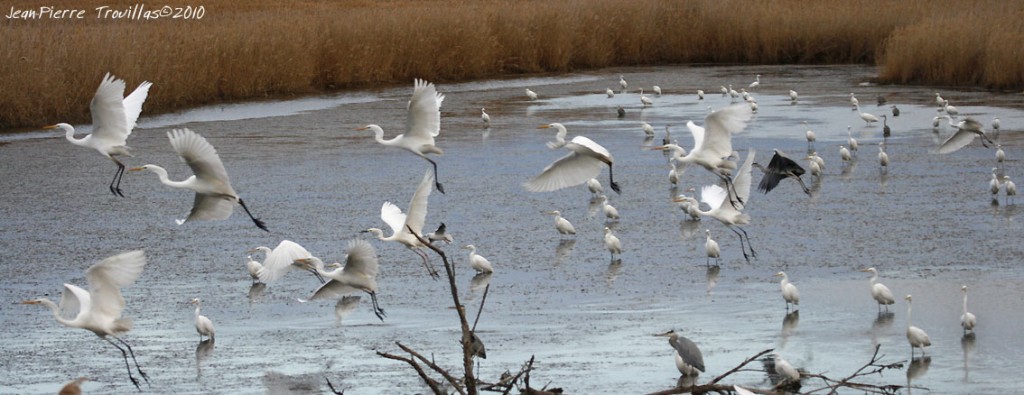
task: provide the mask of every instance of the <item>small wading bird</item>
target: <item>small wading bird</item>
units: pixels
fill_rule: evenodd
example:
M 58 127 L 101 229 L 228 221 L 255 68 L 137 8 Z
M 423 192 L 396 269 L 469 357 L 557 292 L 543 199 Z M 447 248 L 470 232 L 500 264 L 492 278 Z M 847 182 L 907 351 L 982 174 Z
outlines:
M 685 156 L 677 160 L 684 165 L 697 164 L 724 180 L 731 191 L 735 192 L 733 181 L 726 173 L 730 170 L 736 168 L 736 163 L 725 159 L 733 153 L 731 142 L 732 135 L 741 132 L 747 125 L 753 114 L 749 106 L 741 104 L 727 107 L 711 113 L 705 119 L 706 128 L 698 126 L 692 122 L 688 122 L 687 126 L 694 138 L 694 148 Z M 731 204 L 742 204 L 745 198 L 738 194 L 734 194 L 733 198 L 742 198 L 738 201 L 730 200 Z
M 285 275 L 289 270 L 297 268 L 305 269 L 303 266 L 293 264 L 295 260 L 312 256 L 304 247 L 290 240 L 282 240 L 274 249 L 264 246 L 255 247 L 247 252 L 262 252 L 265 256 L 262 265 L 257 274 L 259 281 L 264 283 L 276 281 Z M 311 271 L 323 284 L 323 278 L 315 272 Z
M 929 336 L 921 329 L 911 324 L 911 315 L 912 295 L 908 294 L 905 298 L 908 304 L 908 308 L 907 312 L 908 318 L 908 327 L 906 333 L 907 338 L 912 350 L 912 360 L 913 358 L 915 348 L 920 348 L 923 356 L 925 353 L 924 347 L 930 346 L 931 344 Z
M 620 194 L 620 189 L 613 176 L 613 159 L 609 151 L 595 142 L 583 136 L 577 136 L 563 146 L 571 152 L 546 167 L 541 174 L 522 185 L 531 192 L 547 192 L 582 184 L 597 176 L 606 164 L 609 169 L 609 175 L 610 185 L 613 191 Z
M 561 236 L 570 235 L 576 235 L 576 231 L 571 223 L 566 219 L 561 216 L 559 210 L 547 211 L 546 214 L 553 215 L 555 216 L 555 225 L 556 229 L 560 234 Z
M 615 255 L 621 255 L 622 249 L 620 241 L 612 232 L 610 228 L 606 226 L 604 229 L 604 243 L 610 254 L 613 259 Z
M 444 193 L 444 189 L 437 176 L 437 163 L 426 155 L 429 154 L 443 155 L 443 151 L 435 145 L 434 138 L 440 134 L 440 108 L 445 96 L 437 91 L 434 84 L 420 79 L 414 79 L 414 91 L 407 107 L 406 132 L 388 140 L 383 139 L 383 129 L 374 123 L 355 130 L 372 130 L 375 135 L 375 140 L 382 145 L 398 147 L 407 150 L 431 163 L 434 173 L 435 185 L 439 192 Z
M 790 100 L 794 103 L 798 101 L 798 97 L 799 97 L 798 93 L 794 90 L 790 90 L 789 93 Z
M 880 165 L 880 169 L 883 173 L 887 172 L 889 162 L 889 158 L 885 150 L 885 146 L 884 142 L 879 144 L 879 150 L 878 157 Z
M 675 351 L 675 360 L 677 369 L 682 375 L 689 376 L 696 376 L 705 371 L 704 361 L 700 349 L 689 339 L 676 333 L 673 329 L 669 331 L 661 334 L 653 335 L 659 337 L 669 337 L 668 341 Z
M 662 95 L 662 91 L 660 87 L 661 86 L 655 85 L 651 88 L 655 92 L 657 96 L 661 96 Z
M 968 288 L 965 284 L 961 288 L 963 295 L 963 312 L 961 318 L 961 325 L 966 336 L 968 331 L 973 334 L 976 323 L 976 316 L 972 313 L 968 312 L 967 307 L 967 294 Z
M 703 90 L 699 89 L 697 91 L 698 100 L 704 100 L 704 96 L 705 92 Z
M 439 241 L 443 241 L 446 244 L 451 244 L 454 240 L 453 236 L 446 232 L 446 225 L 442 222 L 437 229 L 433 232 L 427 234 L 426 239 L 432 243 Z
M 677 196 L 673 201 L 689 200 L 691 205 L 695 206 L 700 215 L 709 216 L 718 220 L 735 233 L 740 239 L 744 257 L 748 263 L 751 256 L 756 258 L 756 254 L 749 242 L 749 237 L 744 229 L 739 226 L 749 224 L 750 216 L 740 211 L 745 207 L 745 203 L 737 207 L 726 203 L 734 201 L 746 202 L 749 198 L 751 179 L 751 168 L 756 152 L 751 148 L 744 163 L 740 168 L 734 180 L 734 190 L 727 190 L 717 185 L 708 185 L 701 188 L 701 201 L 710 207 L 709 211 L 700 210 L 697 201 L 692 198 L 684 196 Z M 747 254 L 748 248 L 751 254 Z
M 74 138 L 75 128 L 65 122 L 45 127 L 45 129 L 61 128 L 65 133 L 65 138 L 73 144 L 94 149 L 117 165 L 117 169 L 109 187 L 112 194 L 123 197 L 120 183 L 126 166 L 116 156 L 132 156 L 126 141 L 134 128 L 152 84 L 148 81 L 141 83 L 128 97 L 123 97 L 126 86 L 125 82 L 107 73 L 101 82 L 90 104 L 90 112 L 93 119 L 93 133 L 79 139 Z
M 988 149 L 986 142 L 991 144 L 992 142 L 982 128 L 981 123 L 972 118 L 968 117 L 957 123 L 953 123 L 952 118 L 946 117 L 950 125 L 958 130 L 943 142 L 937 150 L 937 154 L 948 154 L 956 151 L 971 143 L 978 136 L 982 137 L 982 145 Z
M 880 117 L 882 117 L 883 125 L 883 141 L 887 141 L 887 138 L 891 137 L 891 129 L 887 124 L 887 115 L 884 114 Z
M 428 170 L 413 195 L 409 204 L 408 213 L 403 213 L 399 207 L 390 202 L 385 202 L 381 209 L 381 218 L 392 230 L 391 236 L 385 237 L 382 230 L 378 228 L 370 228 L 361 232 L 368 233 L 383 241 L 394 241 L 402 244 L 421 257 L 423 264 L 433 278 L 439 278 L 437 271 L 429 264 L 427 254 L 420 249 L 426 246 L 418 240 L 416 235 L 421 235 L 427 212 L 428 200 L 431 190 L 431 185 L 434 181 L 432 173 Z
M 855 153 L 859 150 L 859 144 L 857 140 L 857 139 L 852 136 L 852 126 L 848 125 L 847 129 L 848 133 L 848 142 L 849 150 Z
M 706 229 L 706 239 L 705 248 L 707 257 L 706 262 L 706 266 L 710 266 L 710 259 L 712 258 L 716 259 L 716 265 L 718 265 L 720 261 L 720 248 L 717 242 L 711 238 L 709 229 Z
M 156 174 L 162 184 L 172 187 L 191 190 L 196 193 L 193 205 L 188 217 L 175 221 L 180 225 L 188 221 L 201 220 L 222 220 L 228 218 L 233 212 L 235 203 L 239 204 L 257 227 L 265 231 L 269 231 L 264 222 L 253 216 L 245 203 L 232 187 L 225 168 L 213 146 L 205 138 L 189 129 L 175 129 L 167 134 L 173 148 L 195 174 L 181 181 L 169 180 L 167 171 L 162 167 L 150 164 L 130 169 L 130 171 L 148 170 Z
M 798 382 L 800 378 L 800 374 L 798 370 L 793 367 L 789 362 L 782 358 L 779 354 L 775 353 L 774 356 L 774 365 L 775 373 L 779 375 L 784 381 L 794 382 Z
M 749 84 L 748 88 L 752 90 L 756 88 L 760 85 L 760 74 L 759 74 L 757 75 L 756 76 L 755 81 Z
M 800 297 L 799 292 L 795 285 L 790 282 L 785 272 L 779 271 L 773 276 L 777 277 L 781 277 L 780 283 L 781 293 L 783 298 L 786 303 L 786 308 L 787 312 L 791 303 L 795 311 L 798 307 Z
M 859 105 L 855 105 L 855 110 L 857 111 L 860 118 L 866 122 L 866 126 L 870 126 L 874 122 L 878 122 L 879 118 L 875 115 L 869 113 L 861 112 Z
M 262 269 L 262 265 L 260 262 L 253 260 L 251 256 L 247 256 L 246 266 L 247 270 L 250 275 L 252 280 L 252 284 L 261 283 L 259 279 L 259 273 Z
M 643 107 L 651 106 L 653 104 L 652 100 L 644 95 L 644 91 L 641 87 L 640 92 L 640 100 Z
M 624 80 L 624 76 L 622 75 L 620 75 L 620 79 L 619 84 L 623 91 L 625 92 L 628 86 L 628 83 Z
M 795 178 L 805 193 L 810 196 L 811 192 L 804 183 L 801 177 L 806 172 L 801 166 L 791 159 L 786 156 L 777 149 L 774 149 L 774 155 L 766 168 L 756 162 L 751 165 L 760 169 L 764 174 L 758 186 L 758 190 L 766 194 L 778 186 L 781 181 L 786 178 Z
M 615 94 L 614 95 L 614 91 L 609 88 L 606 88 L 606 92 L 607 98 L 613 98 Z
M 491 119 L 489 115 L 485 110 L 485 108 L 481 108 L 481 118 L 483 122 L 485 127 L 489 127 Z
M 565 146 L 566 144 L 565 138 L 567 133 L 567 129 L 563 124 L 559 123 L 553 123 L 549 124 L 538 126 L 538 129 L 544 129 L 553 128 L 557 130 L 555 140 L 546 143 L 549 149 L 556 149 Z
M 606 217 L 606 221 L 618 221 L 620 217 L 618 212 L 616 208 L 608 203 L 608 198 L 604 195 L 599 195 L 598 198 L 602 206 L 602 210 Z
M 1009 176 L 1003 175 L 1003 188 L 1005 192 L 1006 197 L 1005 204 L 1009 205 L 1013 202 L 1013 198 L 1016 194 L 1016 190 L 1015 183 L 1011 180 Z
M 330 280 L 322 285 L 306 300 L 300 300 L 300 302 L 346 296 L 358 291 L 363 291 L 370 295 L 375 315 L 382 321 L 386 315 L 384 310 L 380 308 L 376 296 L 378 289 L 376 280 L 379 270 L 379 265 L 375 249 L 366 240 L 356 239 L 349 241 L 344 266 L 329 272 L 325 271 L 324 263 L 316 257 L 304 258 L 294 261 L 298 264 L 304 265 Z
M 478 273 L 493 273 L 493 266 L 486 258 L 481 255 L 477 254 L 476 245 L 470 244 L 463 247 L 463 249 L 471 250 L 468 257 L 470 266 L 472 268 Z
M 528 88 L 525 89 L 525 94 L 526 94 L 529 100 L 534 101 L 538 99 L 538 94 Z
M 193 298 L 190 302 L 190 304 L 195 305 L 195 327 L 202 343 L 203 339 L 203 336 L 207 336 L 209 340 L 213 340 L 215 336 L 214 326 L 211 320 L 207 317 L 201 314 L 201 300 L 198 298 Z
M 149 383 L 148 377 L 139 366 L 130 345 L 116 335 L 130 331 L 132 324 L 132 320 L 120 317 L 126 305 L 119 289 L 133 284 L 142 272 L 147 260 L 143 251 L 137 250 L 106 258 L 87 269 L 85 274 L 89 287 L 89 292 L 75 285 L 65 283 L 59 307 L 53 302 L 46 298 L 23 301 L 22 304 L 40 304 L 50 309 L 58 323 L 69 327 L 89 330 L 118 349 L 122 353 L 130 380 L 136 387 L 141 389 L 139 381 L 132 374 L 128 359 L 130 354 L 138 373 Z M 63 316 L 78 310 L 73 319 L 68 319 Z M 124 348 L 115 343 L 111 338 L 117 340 Z
M 879 312 L 881 312 L 882 306 L 885 306 L 886 311 L 888 311 L 888 306 L 894 304 L 895 300 L 894 296 L 888 287 L 883 284 L 878 282 L 878 271 L 873 267 L 860 270 L 863 272 L 871 273 L 873 277 L 869 280 L 870 286 L 870 292 L 872 297 L 877 303 Z

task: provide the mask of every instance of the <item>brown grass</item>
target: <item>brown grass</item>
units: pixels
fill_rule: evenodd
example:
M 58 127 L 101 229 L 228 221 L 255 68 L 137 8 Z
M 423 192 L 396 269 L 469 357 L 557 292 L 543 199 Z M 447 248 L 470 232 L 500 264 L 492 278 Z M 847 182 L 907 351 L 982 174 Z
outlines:
M 350 0 L 327 2 L 308 1 L 232 0 L 206 3 L 206 16 L 198 21 L 171 20 L 139 21 L 87 19 L 71 21 L 0 19 L 0 76 L 0 128 L 88 121 L 88 103 L 102 75 L 108 71 L 128 80 L 129 90 L 144 79 L 155 82 L 144 110 L 150 114 L 214 102 L 298 94 L 404 81 L 417 77 L 438 81 L 466 80 L 515 73 L 554 72 L 611 66 L 680 63 L 879 63 L 883 81 L 904 83 L 953 84 L 1003 88 L 1024 86 L 1022 8 L 1019 2 L 956 0 L 869 1 L 737 0 L 574 0 L 528 1 Z M 58 6 L 91 10 L 98 5 L 94 0 L 47 1 Z M 23 9 L 44 5 L 20 1 L 16 6 Z M 130 5 L 135 1 L 112 0 L 101 4 Z

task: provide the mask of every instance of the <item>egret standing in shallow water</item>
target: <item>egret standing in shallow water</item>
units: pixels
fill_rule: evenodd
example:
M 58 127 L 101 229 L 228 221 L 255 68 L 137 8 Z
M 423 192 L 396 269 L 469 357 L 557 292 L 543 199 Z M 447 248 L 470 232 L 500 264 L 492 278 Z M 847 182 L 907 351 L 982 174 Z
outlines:
M 534 101 L 538 99 L 538 94 L 528 88 L 525 89 L 525 94 L 526 94 L 529 100 Z
M 929 336 L 921 329 L 911 324 L 911 313 L 912 295 L 908 294 L 905 298 L 908 304 L 908 308 L 907 312 L 908 318 L 908 327 L 906 333 L 907 338 L 912 350 L 912 360 L 914 355 L 914 348 L 920 348 L 923 356 L 925 352 L 924 347 L 932 345 L 931 344 Z
M 710 211 L 704 211 L 697 208 L 700 215 L 709 216 L 718 220 L 739 236 L 745 259 L 749 262 L 750 257 L 756 258 L 756 254 L 751 246 L 746 231 L 738 225 L 748 225 L 751 216 L 740 211 L 747 203 L 739 204 L 739 208 L 727 202 L 735 201 L 748 202 L 751 180 L 751 168 L 755 154 L 752 148 L 734 180 L 734 190 L 727 190 L 717 185 L 709 185 L 701 188 L 701 201 L 710 207 Z M 682 196 L 674 199 L 674 201 L 691 200 L 691 205 L 698 206 L 697 202 L 688 197 Z M 750 248 L 750 255 L 745 251 Z
M 561 236 L 570 235 L 576 235 L 576 231 L 571 223 L 566 219 L 561 216 L 559 210 L 554 210 L 545 213 L 547 214 L 555 216 L 555 225 L 556 229 L 560 234 Z
M 75 128 L 65 122 L 45 127 L 45 129 L 61 128 L 65 133 L 65 138 L 73 144 L 94 149 L 117 165 L 117 170 L 109 187 L 111 192 L 117 196 L 124 196 L 119 186 L 126 166 L 116 156 L 131 156 L 126 140 L 134 128 L 152 84 L 148 81 L 142 82 L 128 97 L 123 97 L 126 86 L 125 82 L 107 73 L 103 78 L 90 104 L 90 110 L 93 121 L 93 133 L 79 139 L 74 138 Z
M 485 110 L 485 108 L 481 108 L 481 118 L 484 124 L 485 128 L 489 128 L 491 119 L 489 115 Z
M 785 272 L 779 271 L 773 276 L 777 277 L 781 277 L 780 283 L 781 293 L 783 298 L 786 303 L 786 309 L 788 312 L 791 303 L 794 307 L 795 311 L 798 307 L 800 298 L 798 289 L 789 280 Z
M 798 370 L 793 367 L 789 362 L 782 358 L 779 354 L 775 353 L 773 357 L 774 363 L 775 373 L 782 377 L 783 381 L 798 382 L 800 378 L 800 374 Z
M 866 122 L 866 126 L 871 126 L 871 123 L 879 121 L 879 118 L 873 114 L 861 112 L 859 105 L 856 105 L 855 108 L 858 113 L 859 117 Z
M 704 361 L 700 349 L 689 339 L 676 333 L 673 329 L 665 333 L 654 335 L 660 337 L 669 337 L 668 341 L 675 351 L 675 358 L 676 366 L 680 373 L 687 376 L 695 376 L 705 371 Z
M 137 250 L 109 257 L 93 265 L 86 270 L 85 276 L 89 287 L 88 291 L 71 284 L 64 284 L 60 306 L 46 298 L 23 301 L 22 304 L 40 304 L 50 309 L 58 323 L 69 327 L 89 330 L 118 349 L 122 354 L 131 382 L 139 389 L 140 383 L 132 374 L 128 361 L 130 354 L 138 373 L 148 382 L 148 376 L 140 369 L 130 345 L 116 335 L 130 331 L 132 327 L 132 320 L 120 317 L 126 305 L 120 289 L 133 284 L 142 272 L 147 260 L 143 251 Z M 67 319 L 62 316 L 62 311 L 73 312 L 78 311 L 73 319 Z M 115 343 L 111 338 L 117 340 L 124 348 Z
M 881 168 L 880 169 L 882 173 L 887 173 L 888 166 L 889 162 L 889 158 L 887 154 L 884 149 L 886 144 L 880 142 L 879 146 L 879 150 L 878 157 Z
M 640 92 L 640 100 L 643 107 L 651 106 L 653 104 L 652 100 L 645 96 L 644 93 L 643 89 L 641 88 L 639 94 Z
M 857 139 L 852 136 L 852 126 L 848 125 L 847 129 L 848 133 L 848 142 L 849 150 L 854 153 L 856 153 L 859 149 L 859 144 L 857 140 Z
M 207 336 L 209 340 L 213 340 L 215 335 L 214 325 L 209 318 L 201 314 L 201 300 L 198 298 L 193 298 L 189 303 L 196 306 L 194 314 L 195 314 L 195 327 L 202 343 L 203 339 L 203 336 Z
M 797 94 L 799 93 L 794 90 L 790 90 L 789 92 L 789 96 L 792 103 L 796 103 L 798 100 L 799 95 Z
M 1016 190 L 1015 183 L 1011 181 L 1009 176 L 1003 175 L 1003 188 L 1006 195 L 1006 199 L 1005 203 L 1008 205 L 1013 202 L 1013 198 L 1016 194 Z
M 610 228 L 606 226 L 604 229 L 604 242 L 605 246 L 609 251 L 612 258 L 616 255 L 621 255 L 622 249 L 620 241 L 612 232 Z
M 308 300 L 315 300 L 345 296 L 357 291 L 363 291 L 371 296 L 374 312 L 377 317 L 382 321 L 386 315 L 378 303 L 376 296 L 378 289 L 376 280 L 379 270 L 379 265 L 376 252 L 372 245 L 367 241 L 359 239 L 349 240 L 346 252 L 345 264 L 341 268 L 328 272 L 324 270 L 324 264 L 320 259 L 313 257 L 300 259 L 295 262 L 316 271 L 322 276 L 331 279 L 318 288 Z M 304 303 L 307 300 L 299 300 Z
M 421 235 L 427 213 L 428 199 L 431 192 L 431 185 L 434 181 L 432 174 L 428 170 L 413 195 L 409 204 L 408 213 L 403 213 L 399 207 L 387 201 L 381 206 L 381 218 L 392 230 L 391 236 L 385 237 L 382 230 L 378 228 L 370 228 L 362 232 L 372 235 L 383 241 L 394 241 L 402 244 L 420 256 L 424 265 L 432 277 L 438 278 L 439 274 L 428 262 L 428 257 L 420 248 L 426 246 L 418 240 L 416 235 Z
M 860 270 L 863 272 L 871 273 L 872 277 L 869 281 L 871 286 L 870 290 L 872 298 L 876 301 L 880 312 L 883 305 L 885 306 L 886 311 L 888 311 L 888 306 L 895 303 L 895 298 L 891 291 L 883 284 L 878 282 L 878 271 L 873 267 Z
M 262 265 L 260 262 L 253 260 L 251 256 L 247 256 L 246 267 L 249 274 L 252 280 L 252 284 L 260 283 L 259 277 L 259 273 L 262 269 Z
M 608 203 L 608 198 L 604 195 L 599 195 L 598 198 L 601 203 L 603 212 L 605 215 L 607 221 L 618 221 L 620 217 L 618 212 L 616 208 Z
M 613 159 L 609 151 L 595 142 L 583 136 L 577 136 L 563 146 L 571 152 L 547 166 L 540 174 L 522 185 L 531 192 L 547 192 L 585 183 L 590 179 L 595 178 L 600 172 L 602 167 L 608 165 L 610 185 L 613 191 L 620 193 L 619 185 L 614 181 L 613 170 Z
M 974 333 L 974 328 L 976 324 L 976 316 L 972 313 L 968 312 L 967 307 L 967 294 L 968 288 L 965 284 L 961 288 L 963 295 L 963 312 L 961 318 L 961 325 L 966 336 L 968 332 Z
M 473 244 L 469 244 L 461 248 L 470 250 L 468 259 L 470 267 L 474 269 L 478 273 L 493 273 L 493 266 L 484 256 L 477 254 L 477 249 Z
M 398 147 L 407 150 L 431 163 L 433 167 L 436 188 L 443 194 L 444 190 L 437 176 L 437 163 L 426 155 L 429 154 L 443 155 L 443 151 L 435 146 L 434 139 L 440 132 L 440 108 L 445 96 L 437 91 L 434 84 L 420 79 L 414 79 L 414 91 L 407 107 L 406 132 L 388 140 L 383 139 L 383 130 L 379 125 L 371 124 L 355 130 L 372 130 L 375 134 L 375 140 L 382 145 Z
M 189 129 L 175 129 L 167 134 L 173 148 L 195 174 L 182 181 L 169 180 L 167 171 L 162 167 L 150 164 L 128 170 L 133 171 L 149 170 L 157 175 L 161 183 L 171 187 L 191 190 L 196 193 L 193 206 L 186 219 L 176 220 L 179 225 L 191 220 L 222 220 L 228 218 L 233 212 L 235 203 L 239 204 L 257 227 L 265 231 L 269 231 L 264 222 L 253 216 L 245 203 L 232 187 L 225 168 L 213 146 L 205 138 Z
M 628 86 L 628 83 L 624 80 L 624 76 L 622 75 L 620 75 L 620 79 L 619 84 L 622 89 L 623 92 L 625 92 Z
M 710 259 L 715 257 L 716 261 L 716 266 L 720 260 L 720 248 L 717 242 L 711 238 L 709 229 L 706 229 L 706 239 L 705 248 L 707 257 L 706 262 L 706 266 L 710 266 Z

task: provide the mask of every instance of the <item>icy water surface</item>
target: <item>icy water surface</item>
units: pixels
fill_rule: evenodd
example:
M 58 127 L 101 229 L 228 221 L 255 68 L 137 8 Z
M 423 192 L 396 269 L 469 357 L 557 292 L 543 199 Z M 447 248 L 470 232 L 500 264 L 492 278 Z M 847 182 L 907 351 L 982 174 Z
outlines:
M 873 70 L 860 67 L 664 67 L 438 85 L 443 94 L 440 175 L 448 194 L 431 194 L 427 228 L 444 221 L 457 242 L 445 249 L 458 262 L 458 288 L 473 317 L 487 282 L 491 287 L 477 331 L 488 347 L 480 374 L 487 382 L 537 356 L 531 384 L 563 387 L 570 393 L 640 393 L 672 388 L 678 376 L 668 342 L 652 335 L 676 328 L 702 348 L 708 380 L 762 350 L 774 348 L 795 366 L 834 377 L 845 376 L 867 362 L 878 344 L 886 363 L 908 361 L 906 294 L 914 294 L 913 323 L 931 335 L 930 360 L 916 364 L 912 384 L 939 393 L 1008 393 L 1020 387 L 1022 308 L 1024 273 L 1020 268 L 1022 226 L 1016 205 L 991 204 L 987 189 L 995 154 L 976 143 L 948 156 L 929 153 L 952 129 L 931 130 L 934 91 L 987 126 L 994 115 L 1002 119 L 1007 175 L 1021 174 L 1021 96 L 931 88 L 868 85 Z M 356 307 L 324 302 L 298 303 L 318 286 L 308 274 L 295 272 L 265 287 L 252 287 L 244 265 L 247 249 L 290 238 L 329 262 L 342 259 L 347 241 L 368 227 L 386 227 L 379 217 L 381 203 L 391 200 L 404 209 L 429 164 L 404 151 L 381 146 L 355 127 L 378 122 L 390 136 L 402 132 L 411 84 L 276 104 L 231 105 L 143 119 L 129 141 L 137 155 L 128 164 L 161 163 L 179 180 L 189 171 L 174 155 L 165 134 L 171 127 L 188 127 L 205 136 L 218 150 L 236 188 L 272 232 L 261 232 L 238 210 L 228 221 L 175 224 L 190 208 L 192 194 L 161 185 L 151 173 L 125 175 L 126 198 L 113 198 L 105 187 L 115 168 L 105 159 L 49 133 L 7 136 L 0 148 L 3 212 L 0 221 L 1 393 L 53 393 L 73 377 L 95 378 L 83 387 L 90 393 L 133 393 L 118 352 L 86 331 L 60 327 L 46 309 L 16 303 L 44 295 L 58 300 L 63 282 L 85 285 L 83 270 L 100 259 L 130 249 L 145 249 L 149 262 L 138 283 L 123 290 L 134 329 L 125 335 L 152 381 L 143 391 L 161 393 L 323 393 L 327 377 L 348 394 L 428 392 L 408 365 L 378 357 L 374 351 L 398 353 L 397 340 L 457 371 L 460 364 L 457 320 L 446 283 L 429 279 L 415 254 L 399 245 L 374 241 L 381 263 L 379 300 L 389 316 L 381 323 L 371 312 L 367 297 Z M 747 210 L 753 219 L 747 228 L 758 258 L 746 263 L 735 236 L 714 220 L 687 221 L 672 202 L 665 155 L 642 147 L 660 141 L 666 124 L 685 148 L 693 144 L 683 124 L 730 102 L 716 93 L 719 85 L 745 86 L 762 73 L 758 115 L 733 146 L 742 153 L 753 147 L 764 164 L 775 147 L 801 159 L 806 153 L 803 120 L 817 133 L 816 148 L 828 163 L 811 199 L 789 180 L 767 196 L 754 191 Z M 609 196 L 623 218 L 613 226 L 625 249 L 620 262 L 612 263 L 602 243 L 604 221 L 584 186 L 547 193 L 527 193 L 520 185 L 564 153 L 545 148 L 554 133 L 536 126 L 557 121 L 607 147 L 615 156 L 615 175 L 624 193 Z M 866 112 L 890 113 L 874 103 L 878 93 L 900 108 L 887 149 L 892 163 L 886 176 L 876 164 L 881 125 L 867 127 L 849 107 L 848 93 L 856 92 Z M 876 267 L 900 301 L 880 317 L 868 291 L 867 266 Z M 604 88 L 617 89 L 619 73 L 635 88 L 660 85 L 665 94 L 643 111 L 636 92 L 605 98 Z M 192 297 L 199 297 L 218 331 L 215 344 L 200 344 L 193 325 Z M 802 293 L 799 315 L 787 315 L 773 273 L 784 269 Z M 471 243 L 496 266 L 492 278 L 474 277 L 459 246 Z M 969 309 L 978 316 L 977 337 L 962 341 L 960 285 L 970 285 Z M 709 228 L 724 250 L 719 271 L 705 269 L 704 230 Z M 544 210 L 560 210 L 579 230 L 575 239 L 560 240 Z M 841 166 L 837 145 L 845 144 L 847 124 L 861 144 L 857 163 Z M 679 192 L 715 181 L 704 169 L 688 169 Z M 770 387 L 764 372 L 740 372 L 724 382 Z M 875 384 L 908 384 L 906 369 L 862 379 Z M 645 140 L 639 122 L 649 121 L 659 133 L 654 142 Z M 481 126 L 479 108 L 486 107 L 494 122 L 488 131 Z M 524 101 L 526 86 L 541 95 L 537 102 Z M 789 103 L 788 89 L 801 93 L 798 104 Z M 701 103 L 693 92 L 699 87 L 709 92 Z M 620 104 L 628 111 L 623 120 L 614 114 Z

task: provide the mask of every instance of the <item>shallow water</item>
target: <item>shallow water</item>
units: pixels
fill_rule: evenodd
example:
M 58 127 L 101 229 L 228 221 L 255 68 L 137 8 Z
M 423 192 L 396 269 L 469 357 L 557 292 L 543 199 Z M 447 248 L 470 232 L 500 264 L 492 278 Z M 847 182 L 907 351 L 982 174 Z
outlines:
M 913 322 L 931 335 L 930 364 L 911 383 L 941 393 L 1006 393 L 1019 388 L 1020 349 L 1024 276 L 1017 205 L 991 205 L 987 190 L 994 154 L 976 143 L 948 156 L 929 153 L 952 129 L 931 130 L 934 91 L 987 125 L 994 115 L 1002 119 L 1007 175 L 1017 175 L 1024 117 L 1019 96 L 947 89 L 868 85 L 872 68 L 843 67 L 677 67 L 643 68 L 439 85 L 445 95 L 439 168 L 447 194 L 432 193 L 427 228 L 444 221 L 457 242 L 445 249 L 458 262 L 458 288 L 473 317 L 485 285 L 466 268 L 466 251 L 455 247 L 471 243 L 496 266 L 478 333 L 488 347 L 480 375 L 489 382 L 536 355 L 533 384 L 563 387 L 572 393 L 649 392 L 674 387 L 678 375 L 666 339 L 650 336 L 675 328 L 703 350 L 708 380 L 764 349 L 775 348 L 796 367 L 837 378 L 866 364 L 878 344 L 885 363 L 908 361 L 906 303 L 901 299 L 881 318 L 868 292 L 868 276 L 856 270 L 873 265 L 896 295 L 914 294 Z M 164 393 L 320 393 L 327 390 L 325 377 L 351 394 L 428 392 L 408 366 L 376 356 L 375 351 L 398 353 L 397 340 L 456 370 L 460 364 L 457 320 L 445 282 L 429 279 L 416 256 L 401 246 L 374 241 L 381 259 L 380 301 L 389 316 L 382 323 L 371 313 L 367 298 L 337 321 L 334 302 L 298 303 L 318 286 L 313 278 L 297 271 L 263 288 L 252 289 L 244 265 L 246 250 L 290 238 L 329 262 L 342 259 L 346 241 L 368 227 L 382 227 L 379 206 L 389 200 L 405 208 L 428 163 L 407 153 L 381 146 L 355 127 L 378 122 L 390 137 L 402 130 L 409 85 L 276 104 L 230 105 L 144 119 L 129 141 L 137 155 L 129 164 L 162 163 L 179 180 L 188 170 L 173 154 L 164 133 L 172 127 L 190 127 L 216 145 L 236 188 L 272 231 L 260 232 L 240 211 L 226 221 L 175 224 L 189 209 L 191 194 L 163 186 L 150 174 L 126 174 L 123 186 L 128 198 L 113 198 L 105 187 L 114 169 L 108 161 L 53 134 L 8 135 L 0 150 L 4 185 L 0 237 L 0 307 L 1 393 L 51 393 L 76 376 L 95 378 L 83 387 L 90 393 L 132 393 L 119 353 L 87 332 L 60 327 L 46 310 L 14 303 L 43 295 L 57 299 L 63 282 L 85 285 L 83 270 L 100 259 L 128 249 L 145 248 L 149 262 L 138 283 L 123 290 L 135 328 L 125 336 L 152 380 L 144 391 Z M 816 146 L 828 165 L 812 199 L 787 180 L 768 196 L 754 192 L 747 210 L 754 219 L 747 228 L 759 258 L 745 263 L 735 237 L 716 221 L 688 222 L 670 200 L 666 157 L 648 149 L 638 122 L 651 122 L 660 138 L 666 124 L 685 147 L 692 144 L 682 125 L 730 102 L 716 93 L 718 85 L 744 86 L 762 73 L 758 115 L 747 130 L 734 138 L 734 149 L 755 148 L 764 162 L 776 147 L 796 157 L 806 154 L 803 120 L 818 134 Z M 527 193 L 520 185 L 562 154 L 543 147 L 554 134 L 536 126 L 561 121 L 572 135 L 584 134 L 611 150 L 623 194 L 609 196 L 623 218 L 613 226 L 625 249 L 621 262 L 612 265 L 602 243 L 603 218 L 591 214 L 590 195 L 583 186 L 549 193 Z M 876 157 L 881 126 L 866 127 L 848 105 L 848 93 L 856 91 L 865 111 L 889 113 L 874 103 L 879 92 L 901 108 L 886 149 L 892 161 L 888 174 L 880 175 Z M 620 73 L 635 87 L 659 84 L 666 93 L 642 111 L 636 93 L 604 97 L 604 88 L 617 88 Z M 799 317 L 787 316 L 773 273 L 784 269 L 802 294 Z M 189 299 L 203 298 L 203 311 L 218 327 L 214 345 L 198 343 Z M 709 228 L 724 250 L 721 268 L 712 284 L 704 264 L 703 231 Z M 961 283 L 971 286 L 969 308 L 980 318 L 974 342 L 961 342 Z M 574 241 L 560 241 L 545 210 L 559 209 L 579 230 Z M 837 145 L 845 144 L 847 124 L 861 143 L 858 163 L 843 169 Z M 713 175 L 693 167 L 685 173 L 681 190 L 712 183 Z M 764 372 L 741 372 L 724 382 L 769 387 Z M 875 384 L 908 384 L 904 370 L 863 378 Z M 481 128 L 478 109 L 485 106 L 493 119 L 490 130 Z M 538 102 L 524 101 L 525 86 L 542 96 Z M 789 104 L 788 89 L 800 91 L 800 103 Z M 709 92 L 701 103 L 692 92 L 699 86 Z M 628 110 L 625 119 L 615 118 L 619 104 Z

